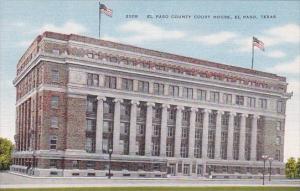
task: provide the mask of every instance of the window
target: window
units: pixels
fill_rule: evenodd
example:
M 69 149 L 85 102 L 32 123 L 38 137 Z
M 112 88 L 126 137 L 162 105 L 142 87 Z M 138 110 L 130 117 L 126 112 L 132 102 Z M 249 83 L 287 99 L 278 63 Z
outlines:
M 149 82 L 143 81 L 138 81 L 138 91 L 144 93 L 149 93 Z
M 250 107 L 254 108 L 256 105 L 256 98 L 252 97 L 248 97 L 247 100 L 247 106 Z
M 198 89 L 197 92 L 197 99 L 200 100 L 205 101 L 206 99 L 206 90 L 204 90 Z
M 52 82 L 57 82 L 55 83 L 59 82 L 59 71 L 58 70 L 54 70 L 54 68 L 51 72 L 51 76 Z
M 221 148 L 221 158 L 223 159 L 227 159 L 227 149 L 226 145 L 222 145 Z
M 227 127 L 229 124 L 229 115 L 225 115 L 227 114 L 223 115 L 222 116 L 222 126 L 223 126 Z
M 281 121 L 277 121 L 276 126 L 276 128 L 279 132 L 281 129 L 282 124 Z
M 130 116 L 130 112 L 131 106 L 129 104 L 123 103 L 121 105 L 120 111 L 121 110 L 120 112 L 121 116 Z
M 202 129 L 196 128 L 195 131 L 195 139 L 197 140 L 201 140 L 202 138 Z
M 56 150 L 57 148 L 57 136 L 50 136 L 50 145 L 49 143 L 50 147 L 50 150 Z
M 166 156 L 169 157 L 173 157 L 173 145 L 171 143 L 167 143 L 166 148 Z
M 99 75 L 98 74 L 94 74 L 88 73 L 87 81 L 87 85 L 92 86 L 99 86 Z
M 169 86 L 169 95 L 175 97 L 179 97 L 179 87 L 178 86 L 170 85 Z
M 260 98 L 258 101 L 258 107 L 262 109 L 267 109 L 267 99 Z
M 79 167 L 79 161 L 75 160 L 73 161 L 72 162 L 72 168 L 74 169 L 78 169 Z
M 214 141 L 215 137 L 215 131 L 213 130 L 209 130 L 208 135 L 208 140 L 210 141 Z
M 221 141 L 223 142 L 227 142 L 227 132 L 221 132 Z
M 103 132 L 105 133 L 112 132 L 113 128 L 113 123 L 110 121 L 104 121 L 103 124 Z
M 175 120 L 176 116 L 176 110 L 175 109 L 172 109 L 168 110 L 168 119 L 171 120 Z
M 152 142 L 152 156 L 159 156 L 159 143 L 157 142 Z
M 244 96 L 236 95 L 236 105 L 244 105 Z
M 187 138 L 188 136 L 188 128 L 182 128 L 182 138 Z
M 232 94 L 230 94 L 224 93 L 223 96 L 223 103 L 226 104 L 232 104 Z
M 172 126 L 168 126 L 168 133 L 167 131 L 168 137 L 173 137 L 174 136 L 174 132 L 175 128 Z
M 275 156 L 275 160 L 280 161 L 280 156 L 281 158 L 280 154 L 280 150 L 276 150 Z
M 130 134 L 129 133 L 129 123 L 125 123 L 124 122 L 120 123 L 120 133 L 126 135 Z
M 105 76 L 105 87 L 107 88 L 116 89 L 116 77 L 109 76 Z
M 196 144 L 195 147 L 194 152 L 194 156 L 197 158 L 201 158 L 202 149 L 202 145 L 200 144 Z
M 161 114 L 162 112 L 161 108 L 155 107 L 154 112 L 154 118 L 156 119 L 160 119 L 161 118 Z
M 51 99 L 51 108 L 55 108 L 54 109 L 58 108 L 59 97 L 57 96 L 52 96 Z
M 215 103 L 219 103 L 219 92 L 211 91 L 210 94 L 210 101 Z
M 57 160 L 55 159 L 50 159 L 49 162 L 49 167 L 52 168 L 57 168 Z
M 277 104 L 277 112 L 280 113 L 284 113 L 284 102 L 282 101 L 278 101 Z
M 102 147 L 103 153 L 107 153 L 109 146 L 109 140 L 107 138 L 103 138 L 102 143 Z
M 278 136 L 276 138 L 276 145 L 280 145 L 281 143 L 281 138 L 282 137 Z
M 183 121 L 189 121 L 190 117 L 190 112 L 186 110 L 185 109 L 182 113 L 182 117 Z
M 203 121 L 203 116 L 202 112 L 198 112 L 200 111 L 196 112 L 196 121 L 197 123 L 201 123 L 202 125 Z
M 145 118 L 146 116 L 146 107 L 142 106 L 138 106 L 140 107 L 137 107 L 137 117 L 141 118 Z
M 86 138 L 86 143 L 85 148 L 86 152 L 90 153 L 94 152 L 94 148 L 95 142 L 94 144 L 94 139 L 93 139 L 89 137 Z
M 94 119 L 87 119 L 86 122 L 87 122 L 86 125 L 86 130 L 89 131 L 94 131 L 96 128 L 96 120 Z
M 86 168 L 89 169 L 95 169 L 95 165 L 96 167 L 95 162 L 96 161 L 87 161 L 86 164 Z
M 87 112 L 93 113 L 94 111 L 95 113 L 97 108 L 96 99 L 92 97 L 88 97 L 87 100 Z
M 95 74 L 93 74 L 93 84 L 91 85 L 98 86 L 99 86 L 99 75 Z
M 189 175 L 190 173 L 190 165 L 188 164 L 184 164 L 183 174 L 185 175 Z
M 51 128 L 58 128 L 58 117 L 54 116 L 52 116 L 51 119 Z
M 208 158 L 213 159 L 214 157 L 214 145 L 208 145 Z
M 112 114 L 114 110 L 114 104 L 111 102 L 104 102 L 104 114 Z
M 133 89 L 133 80 L 129 79 L 127 79 L 123 78 L 122 81 L 122 89 L 125 90 L 132 91 Z
M 145 125 L 143 124 L 137 124 L 138 134 L 140 135 L 144 135 L 145 129 Z
M 153 135 L 155 136 L 159 136 L 160 134 L 160 125 L 153 125 Z
M 154 86 L 154 94 L 157 95 L 163 95 L 164 93 L 164 84 L 156 83 L 155 82 L 153 88 Z
M 181 143 L 180 153 L 181 157 L 186 158 L 188 157 L 188 148 L 186 144 L 185 143 Z
M 193 89 L 191 88 L 184 87 L 183 90 L 183 97 L 187 99 L 193 99 Z
M 202 165 L 198 165 L 197 168 L 197 174 L 200 175 L 202 174 Z

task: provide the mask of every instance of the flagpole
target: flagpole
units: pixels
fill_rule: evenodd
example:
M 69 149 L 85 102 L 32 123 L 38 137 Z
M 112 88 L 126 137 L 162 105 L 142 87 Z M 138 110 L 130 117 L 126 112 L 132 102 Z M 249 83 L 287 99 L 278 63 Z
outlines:
M 254 59 L 254 49 L 253 38 L 252 41 L 252 62 L 251 69 L 253 69 Z
M 100 38 L 100 32 L 101 18 L 101 12 L 100 7 L 101 9 L 101 4 L 99 0 L 99 40 Z

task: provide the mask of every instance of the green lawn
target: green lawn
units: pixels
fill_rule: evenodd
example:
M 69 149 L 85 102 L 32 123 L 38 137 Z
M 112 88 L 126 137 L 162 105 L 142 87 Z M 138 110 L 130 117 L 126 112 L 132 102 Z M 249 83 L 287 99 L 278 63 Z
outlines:
M 91 187 L 89 188 L 53 188 L 21 189 L 3 189 L 1 190 L 14 191 L 27 191 L 31 190 L 36 191 L 300 191 L 300 188 L 292 187 L 120 187 L 102 188 L 104 187 L 96 188 Z

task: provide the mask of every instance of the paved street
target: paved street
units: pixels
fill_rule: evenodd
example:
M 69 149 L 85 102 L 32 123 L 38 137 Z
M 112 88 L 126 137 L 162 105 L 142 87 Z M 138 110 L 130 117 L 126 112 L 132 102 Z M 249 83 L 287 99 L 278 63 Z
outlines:
M 114 178 L 110 180 L 103 178 L 93 178 L 89 177 L 85 178 L 73 177 L 67 178 L 63 177 L 43 178 L 35 178 L 17 175 L 6 172 L 0 172 L 0 188 L 23 188 L 46 187 L 106 187 L 129 186 L 137 186 L 135 187 L 144 186 L 208 186 L 256 186 L 262 184 L 262 180 L 229 180 L 191 179 L 180 178 L 164 179 L 134 179 Z M 270 183 L 267 179 L 266 185 L 279 186 L 287 186 L 300 187 L 300 180 L 293 181 L 291 180 L 274 180 Z

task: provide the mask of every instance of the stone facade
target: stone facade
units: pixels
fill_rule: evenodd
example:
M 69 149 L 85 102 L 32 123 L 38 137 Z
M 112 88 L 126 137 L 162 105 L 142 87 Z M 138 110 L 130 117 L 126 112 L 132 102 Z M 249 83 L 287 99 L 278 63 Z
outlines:
M 274 74 L 195 59 L 126 45 L 74 35 L 47 32 L 38 36 L 19 61 L 17 68 L 17 75 L 14 81 L 17 91 L 16 116 L 16 149 L 13 155 L 14 161 L 11 170 L 29 173 L 38 176 L 106 176 L 109 163 L 108 156 L 108 149 L 112 149 L 111 169 L 114 176 L 151 177 L 183 176 L 200 177 L 210 176 L 228 178 L 258 178 L 263 171 L 262 155 L 273 157 L 272 173 L 279 178 L 284 172 L 283 153 L 285 111 L 286 100 L 292 95 L 286 92 L 287 83 L 284 78 Z

